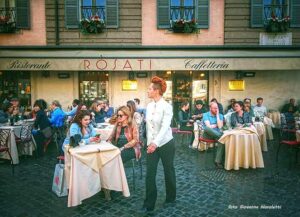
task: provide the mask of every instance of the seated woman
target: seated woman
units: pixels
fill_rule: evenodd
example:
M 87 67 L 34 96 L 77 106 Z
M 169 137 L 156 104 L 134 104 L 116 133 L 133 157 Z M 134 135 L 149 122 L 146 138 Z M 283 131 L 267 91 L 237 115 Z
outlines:
M 121 106 L 117 111 L 117 121 L 113 131 L 107 141 L 111 142 L 117 146 L 119 149 L 120 147 L 121 153 L 122 161 L 125 162 L 132 159 L 141 157 L 140 156 L 140 148 L 138 144 L 139 140 L 139 136 L 138 129 L 135 123 L 133 123 L 130 110 L 127 106 Z
M 104 123 L 105 121 L 105 116 L 106 118 L 105 111 L 104 113 L 102 106 L 103 108 L 103 105 L 102 101 L 98 102 L 97 101 L 93 103 L 90 108 L 90 111 L 92 115 L 93 122 L 97 124 L 98 123 Z
M 143 120 L 141 114 L 138 112 L 137 111 L 136 106 L 134 101 L 130 100 L 131 101 L 127 101 L 127 106 L 129 109 L 132 115 L 131 117 L 137 126 L 139 130 L 140 125 L 141 125 Z
M 85 110 L 79 110 L 72 123 L 68 131 L 67 136 L 64 141 L 63 146 L 70 144 L 70 137 L 74 136 L 79 134 L 81 138 L 82 142 L 83 140 L 85 144 L 88 144 L 92 142 L 100 142 L 100 138 L 96 137 L 96 133 L 91 123 L 91 115 L 89 111 Z
M 191 149 L 194 138 L 194 131 L 193 133 L 194 128 L 193 123 L 194 121 L 192 120 L 188 111 L 189 109 L 189 102 L 182 102 L 181 104 L 181 108 L 179 112 L 178 111 L 178 115 L 179 125 L 180 125 L 179 129 L 183 131 L 191 131 L 192 133 L 192 135 L 189 146 Z
M 235 113 L 232 113 L 231 116 L 230 121 L 231 119 L 231 126 L 232 128 L 241 127 L 245 124 L 251 124 L 252 122 L 252 120 L 249 113 L 248 112 L 244 112 L 244 105 L 242 101 L 238 101 L 234 103 L 234 107 Z
M 39 99 L 37 100 L 36 100 L 33 106 L 33 108 L 36 114 L 36 118 L 34 124 L 34 128 L 36 129 L 32 131 L 37 147 L 37 152 L 39 156 L 42 156 L 44 151 L 46 147 L 44 147 L 45 142 L 50 138 L 52 134 L 51 125 L 49 120 L 46 115 L 45 109 L 47 109 L 47 104 L 43 99 Z
M 252 107 L 251 108 L 251 103 L 249 102 L 244 102 L 244 111 L 249 113 L 251 119 L 251 121 L 253 117 L 255 117 L 254 111 Z

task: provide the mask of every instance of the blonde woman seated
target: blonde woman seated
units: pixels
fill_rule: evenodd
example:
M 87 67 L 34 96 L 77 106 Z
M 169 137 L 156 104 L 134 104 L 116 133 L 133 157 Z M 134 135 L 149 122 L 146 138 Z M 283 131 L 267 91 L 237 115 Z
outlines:
M 139 130 L 139 128 L 140 126 L 143 120 L 143 119 L 140 113 L 138 111 L 137 113 L 136 105 L 134 101 L 130 100 L 131 101 L 127 101 L 127 106 L 129 109 L 132 115 L 133 121 L 137 126 Z
M 128 107 L 126 106 L 121 106 L 117 111 L 117 121 L 115 125 L 114 129 L 112 133 L 107 141 L 112 143 L 119 148 L 120 148 L 121 152 L 122 161 L 125 162 L 136 157 L 139 158 L 140 152 L 140 148 L 138 144 L 139 138 L 137 125 L 132 122 L 132 118 L 131 113 Z

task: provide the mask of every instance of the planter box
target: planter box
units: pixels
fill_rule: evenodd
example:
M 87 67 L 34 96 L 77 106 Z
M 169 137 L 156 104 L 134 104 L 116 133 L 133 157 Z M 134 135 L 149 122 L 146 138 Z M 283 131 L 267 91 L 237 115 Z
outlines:
M 285 33 L 267 33 L 263 32 L 265 33 L 260 33 L 260 38 L 259 45 L 292 45 L 292 34 L 291 32 Z
M 0 25 L 0 33 L 15 33 L 16 31 L 16 27 L 15 23 L 3 23 L 1 24 Z

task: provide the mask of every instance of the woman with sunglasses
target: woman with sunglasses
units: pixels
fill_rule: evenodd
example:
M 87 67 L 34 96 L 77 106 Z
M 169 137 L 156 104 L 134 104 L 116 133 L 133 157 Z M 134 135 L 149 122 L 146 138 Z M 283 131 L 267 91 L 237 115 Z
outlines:
M 167 87 L 165 81 L 156 76 L 151 79 L 151 83 L 148 89 L 148 97 L 154 100 L 148 104 L 146 112 L 147 150 L 147 161 L 146 184 L 146 197 L 144 201 L 143 210 L 145 212 L 150 212 L 154 210 L 157 197 L 156 176 L 158 163 L 161 158 L 164 170 L 166 191 L 166 195 L 165 206 L 175 204 L 176 194 L 176 179 L 174 165 L 175 146 L 170 125 L 173 115 L 173 110 L 171 105 L 164 100 L 162 96 Z
M 121 107 L 117 109 L 117 121 L 115 125 L 114 129 L 107 141 L 111 142 L 117 146 L 121 151 L 121 157 L 123 162 L 127 162 L 127 161 L 135 158 L 135 157 L 139 158 L 140 153 L 140 149 L 138 146 L 139 137 L 138 134 L 138 129 L 135 123 L 133 123 L 131 113 L 128 107 L 126 106 L 121 106 Z
M 80 134 L 81 140 L 83 140 L 85 144 L 88 144 L 92 142 L 100 142 L 100 138 L 96 136 L 96 133 L 91 123 L 91 116 L 89 111 L 85 110 L 79 110 L 72 123 L 69 130 L 66 138 L 64 142 L 63 147 L 66 145 L 70 144 L 70 137 Z

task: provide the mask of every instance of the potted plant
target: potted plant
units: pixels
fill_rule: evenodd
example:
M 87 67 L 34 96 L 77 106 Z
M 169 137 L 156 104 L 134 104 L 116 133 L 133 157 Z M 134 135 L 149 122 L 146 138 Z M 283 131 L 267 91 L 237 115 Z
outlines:
M 290 22 L 290 18 L 291 17 L 287 16 L 281 19 L 277 17 L 274 15 L 273 15 L 266 21 L 265 28 L 266 32 L 274 33 L 278 33 L 287 32 L 289 30 Z
M 176 33 L 198 33 L 197 24 L 195 20 L 196 19 L 188 20 L 178 19 L 180 20 L 171 21 L 171 27 L 173 32 Z
M 96 34 L 97 33 L 101 33 L 103 32 L 105 27 L 105 23 L 103 19 L 100 19 L 100 17 L 96 15 L 97 16 L 93 16 L 89 19 L 86 18 L 81 20 L 80 23 L 80 28 L 83 33 L 92 33 Z
M 0 33 L 14 33 L 16 30 L 16 23 L 12 21 L 11 20 L 9 16 L 0 16 Z

